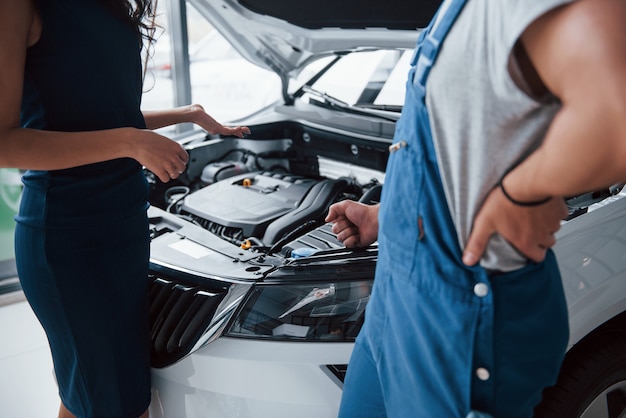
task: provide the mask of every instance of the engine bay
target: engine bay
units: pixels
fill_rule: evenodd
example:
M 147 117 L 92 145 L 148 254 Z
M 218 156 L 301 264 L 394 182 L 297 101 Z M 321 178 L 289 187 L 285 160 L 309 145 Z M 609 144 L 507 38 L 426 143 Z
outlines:
M 331 204 L 346 199 L 358 200 L 370 204 L 378 202 L 384 179 L 384 172 L 353 164 L 343 159 L 324 158 L 315 147 L 307 153 L 306 145 L 311 144 L 311 135 L 299 135 L 303 142 L 297 148 L 306 152 L 296 152 L 294 144 L 298 139 L 251 139 L 213 138 L 199 133 L 184 142 L 191 158 L 186 171 L 178 180 L 166 184 L 161 182 L 150 172 L 145 173 L 151 186 L 150 201 L 151 205 L 205 230 L 222 240 L 245 250 L 274 252 L 286 257 L 312 254 L 319 250 L 335 249 L 342 247 L 324 221 Z M 359 155 L 359 147 L 346 147 L 345 157 L 349 159 Z M 153 236 L 162 235 L 153 226 Z M 331 155 L 337 152 L 329 149 Z
M 291 122 L 255 126 L 255 137 L 242 139 L 215 137 L 197 131 L 181 140 L 190 157 L 187 169 L 177 180 L 164 184 L 149 172 L 145 173 L 151 186 L 150 201 L 152 206 L 160 209 L 182 221 L 195 225 L 221 241 L 252 253 L 276 254 L 283 258 L 303 256 L 342 247 L 324 220 L 330 206 L 346 198 L 373 205 L 379 201 L 384 181 L 389 139 L 382 137 L 358 137 L 345 135 L 338 131 L 324 130 Z M 589 206 L 621 191 L 623 185 L 617 185 L 612 189 L 573 197 L 567 200 L 570 219 L 586 213 Z M 153 226 L 153 237 L 162 234 L 157 227 Z M 240 254 L 234 258 L 242 259 Z

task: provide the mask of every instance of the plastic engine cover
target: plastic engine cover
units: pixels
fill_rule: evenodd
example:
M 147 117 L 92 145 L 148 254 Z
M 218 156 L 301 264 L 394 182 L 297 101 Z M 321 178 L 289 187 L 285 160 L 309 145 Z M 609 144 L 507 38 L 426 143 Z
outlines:
M 282 173 L 260 172 L 245 174 L 229 178 L 210 185 L 193 193 L 185 198 L 181 210 L 223 226 L 241 229 L 246 237 L 262 237 L 268 224 L 295 209 L 318 181 Z

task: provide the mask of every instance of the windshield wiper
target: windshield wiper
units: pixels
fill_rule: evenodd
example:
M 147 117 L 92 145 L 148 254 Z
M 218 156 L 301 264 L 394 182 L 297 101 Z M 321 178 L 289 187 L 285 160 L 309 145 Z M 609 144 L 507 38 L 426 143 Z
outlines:
M 400 115 L 388 111 L 351 105 L 324 92 L 319 91 L 305 85 L 306 86 L 302 86 L 302 91 L 321 100 L 321 102 L 317 101 L 311 102 L 314 104 L 320 105 L 331 108 L 337 108 L 349 113 L 365 115 L 370 116 L 374 116 L 394 122 L 398 120 Z
M 369 103 L 356 103 L 355 106 L 362 108 L 381 110 L 400 113 L 402 110 L 402 105 L 377 104 Z

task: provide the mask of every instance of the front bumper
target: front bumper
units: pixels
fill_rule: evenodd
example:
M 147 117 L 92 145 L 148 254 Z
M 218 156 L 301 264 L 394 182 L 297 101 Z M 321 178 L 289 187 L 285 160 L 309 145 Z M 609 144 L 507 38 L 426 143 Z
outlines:
M 194 352 L 180 361 L 168 367 L 153 370 L 153 396 L 149 415 L 154 418 L 220 418 L 227 417 L 250 418 L 329 418 L 337 416 L 342 392 L 343 382 L 331 371 L 333 365 L 347 365 L 354 343 L 332 342 L 281 342 L 222 337 Z

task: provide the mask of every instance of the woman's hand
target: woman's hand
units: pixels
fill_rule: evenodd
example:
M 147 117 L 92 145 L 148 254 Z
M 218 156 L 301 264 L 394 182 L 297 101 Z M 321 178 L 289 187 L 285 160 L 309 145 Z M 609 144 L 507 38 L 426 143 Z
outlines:
M 218 122 L 207 113 L 201 105 L 197 104 L 184 106 L 166 110 L 161 110 L 143 111 L 144 118 L 148 129 L 155 130 L 167 126 L 183 123 L 193 123 L 204 129 L 211 134 L 217 134 L 227 136 L 236 136 L 242 138 L 246 134 L 250 134 L 250 128 L 242 126 L 232 127 L 227 127 Z
M 178 178 L 184 170 L 189 158 L 188 154 L 180 144 L 166 137 L 152 131 L 156 129 L 176 124 L 190 122 L 199 126 L 211 134 L 217 134 L 225 136 L 236 136 L 242 139 L 245 134 L 250 134 L 250 129 L 244 126 L 228 127 L 218 122 L 207 113 L 201 105 L 196 104 L 162 111 L 144 111 L 143 115 L 148 129 L 135 134 L 130 143 L 131 149 L 130 155 L 152 172 L 163 182 Z
M 192 114 L 192 119 L 191 121 L 204 129 L 211 134 L 217 134 L 225 136 L 235 136 L 243 138 L 245 134 L 250 134 L 250 129 L 244 126 L 228 127 L 223 125 L 218 122 L 207 113 L 201 105 L 195 104 L 190 106 L 190 111 Z
M 133 130 L 131 141 L 131 156 L 141 164 L 156 175 L 163 182 L 167 182 L 180 176 L 184 171 L 189 158 L 188 154 L 180 144 L 166 137 L 149 130 L 137 130 L 128 128 Z

